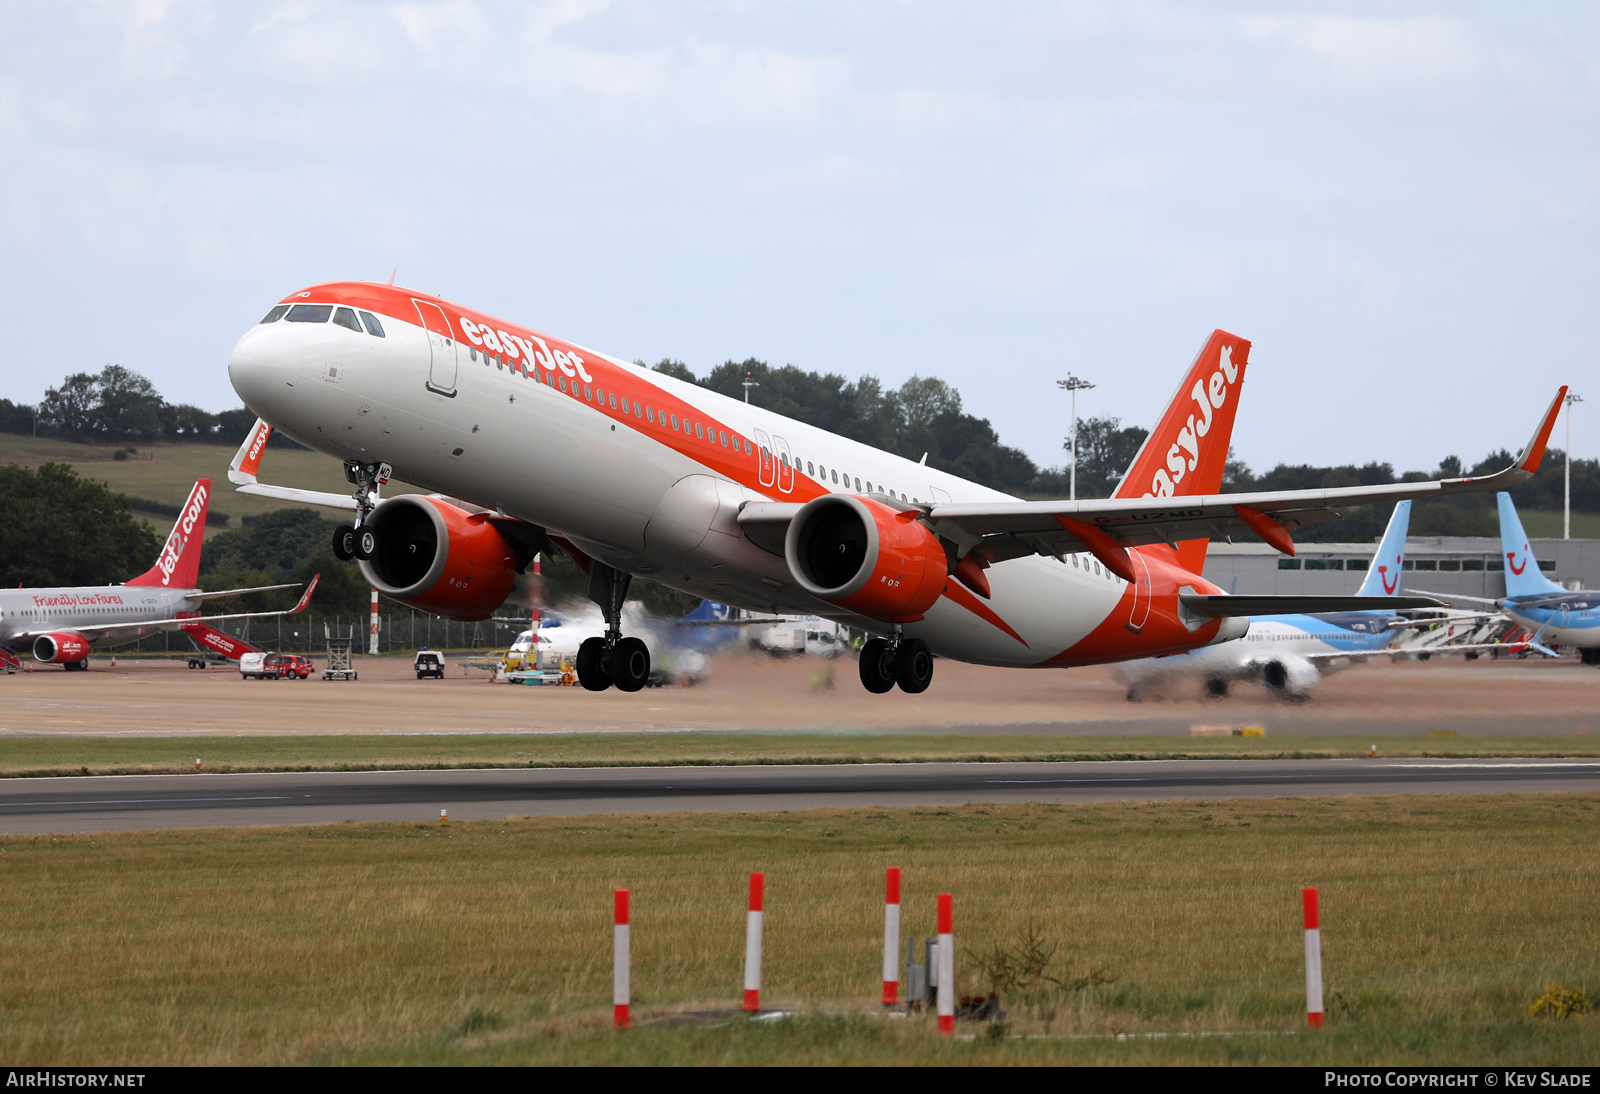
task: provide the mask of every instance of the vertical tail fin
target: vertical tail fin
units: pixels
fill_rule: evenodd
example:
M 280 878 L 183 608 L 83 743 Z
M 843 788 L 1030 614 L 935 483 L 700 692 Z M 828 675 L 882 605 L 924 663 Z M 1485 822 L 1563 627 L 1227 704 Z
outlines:
M 187 589 L 196 587 L 212 479 L 197 480 L 155 564 L 150 570 L 126 583 L 132 586 L 158 586 L 174 589 Z
M 1120 498 L 1190 496 L 1220 492 L 1251 343 L 1219 329 L 1213 331 L 1188 370 L 1157 425 L 1138 452 L 1112 497 Z M 1178 562 L 1184 569 L 1197 574 L 1203 569 L 1208 541 L 1203 539 L 1179 543 Z
M 1373 558 L 1368 573 L 1356 594 L 1362 596 L 1393 596 L 1399 592 L 1412 501 L 1405 500 L 1397 503 L 1387 527 Z
M 1519 517 L 1508 493 L 1500 491 L 1497 495 L 1503 555 L 1506 561 L 1505 576 L 1507 597 L 1562 591 L 1562 587 L 1544 576 L 1533 553 Z

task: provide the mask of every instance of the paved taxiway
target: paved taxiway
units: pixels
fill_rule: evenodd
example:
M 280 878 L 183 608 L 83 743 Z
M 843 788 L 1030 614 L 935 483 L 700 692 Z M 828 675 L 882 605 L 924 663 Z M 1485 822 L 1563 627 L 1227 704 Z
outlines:
M 1358 760 L 987 763 L 480 770 L 97 777 L 5 780 L 0 783 L 0 833 L 30 833 L 357 821 L 436 821 L 442 808 L 455 820 L 498 819 L 513 815 L 693 811 L 766 811 L 828 807 L 952 805 L 973 802 L 1085 802 L 1152 799 L 1402 794 L 1600 791 L 1600 760 Z

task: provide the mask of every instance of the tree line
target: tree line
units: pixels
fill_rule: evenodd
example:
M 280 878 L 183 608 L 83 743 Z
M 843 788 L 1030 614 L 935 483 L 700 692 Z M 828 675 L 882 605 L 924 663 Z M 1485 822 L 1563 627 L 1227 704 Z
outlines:
M 79 372 L 67 376 L 59 386 L 49 388 L 37 404 L 16 403 L 0 398 L 0 432 L 31 434 L 82 443 L 105 444 L 148 443 L 159 441 L 241 445 L 257 417 L 245 407 L 214 413 L 189 404 L 169 404 L 147 377 L 120 365 L 106 365 L 99 373 Z M 300 448 L 297 443 L 275 432 L 270 443 L 274 447 Z

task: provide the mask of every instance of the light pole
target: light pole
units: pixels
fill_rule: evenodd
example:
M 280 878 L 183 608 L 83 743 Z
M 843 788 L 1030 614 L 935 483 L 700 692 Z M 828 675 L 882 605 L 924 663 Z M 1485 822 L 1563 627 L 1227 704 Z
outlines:
M 750 396 L 750 388 L 760 386 L 759 382 L 754 381 L 751 377 L 751 373 L 747 371 L 744 379 L 740 385 L 744 388 L 744 400 L 748 405 Z
M 1569 392 L 1565 398 L 1566 411 L 1566 442 L 1564 504 L 1563 539 L 1570 539 L 1570 500 L 1571 436 L 1571 409 L 1574 404 L 1583 401 L 1582 397 L 1574 393 Z
M 1058 387 L 1071 392 L 1071 408 L 1072 422 L 1070 446 L 1071 456 L 1071 463 L 1069 485 L 1069 500 L 1075 501 L 1076 467 L 1076 438 L 1077 434 L 1076 395 L 1077 391 L 1091 389 L 1096 386 L 1069 373 L 1067 380 L 1057 380 Z

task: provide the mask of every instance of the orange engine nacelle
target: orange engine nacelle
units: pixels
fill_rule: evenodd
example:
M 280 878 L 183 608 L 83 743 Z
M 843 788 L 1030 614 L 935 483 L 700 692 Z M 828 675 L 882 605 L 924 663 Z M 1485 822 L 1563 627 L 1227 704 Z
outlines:
M 512 593 L 517 575 L 515 553 L 497 528 L 482 514 L 472 514 L 436 498 L 400 494 L 381 503 L 366 522 L 377 542 L 370 559 L 360 561 L 360 570 L 371 586 L 393 599 L 425 611 L 459 620 L 474 621 L 488 618 Z
M 43 663 L 74 663 L 87 659 L 90 649 L 89 642 L 80 634 L 69 632 L 55 632 L 39 635 L 33 643 L 33 654 L 36 661 Z
M 811 500 L 796 513 L 788 528 L 784 550 L 790 571 L 799 586 L 818 598 L 851 611 L 888 622 L 904 623 L 918 621 L 945 590 L 949 567 L 945 551 L 931 529 L 914 518 L 917 512 L 901 513 L 879 502 L 845 494 L 829 494 Z

